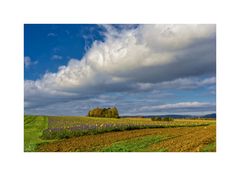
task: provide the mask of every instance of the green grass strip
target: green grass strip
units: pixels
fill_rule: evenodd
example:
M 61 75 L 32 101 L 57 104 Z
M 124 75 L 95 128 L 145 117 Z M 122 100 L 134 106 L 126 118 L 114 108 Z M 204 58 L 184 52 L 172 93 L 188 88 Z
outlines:
M 47 141 L 41 139 L 42 133 L 43 130 L 48 128 L 48 119 L 47 117 L 39 116 L 25 116 L 24 119 L 24 151 L 27 152 L 31 152 L 35 151 L 36 148 L 38 144 L 45 142 Z
M 209 144 L 208 144 L 202 147 L 200 151 L 203 152 L 216 152 L 216 142 L 214 142 Z
M 101 151 L 104 152 L 142 152 L 147 151 L 147 148 L 151 145 L 155 143 L 157 143 L 164 140 L 169 137 L 159 136 L 155 136 L 150 135 L 152 136 L 146 136 L 144 137 L 127 140 L 122 141 L 114 143 L 111 146 L 103 148 Z

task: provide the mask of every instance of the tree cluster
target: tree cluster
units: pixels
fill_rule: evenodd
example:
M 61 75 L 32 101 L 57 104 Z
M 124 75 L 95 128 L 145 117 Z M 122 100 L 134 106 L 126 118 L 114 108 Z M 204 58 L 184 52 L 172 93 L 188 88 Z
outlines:
M 101 108 L 97 107 L 97 108 L 92 109 L 88 112 L 88 116 L 91 117 L 99 117 L 114 118 L 119 118 L 119 116 L 118 109 L 116 107 L 108 108 Z

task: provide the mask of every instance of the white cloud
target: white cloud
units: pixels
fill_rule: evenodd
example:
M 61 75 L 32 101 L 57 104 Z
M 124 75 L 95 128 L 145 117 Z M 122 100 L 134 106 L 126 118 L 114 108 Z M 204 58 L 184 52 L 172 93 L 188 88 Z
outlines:
M 54 55 L 50 58 L 53 60 L 59 60 L 63 59 L 63 57 L 59 55 L 54 54 L 56 55 Z
M 48 33 L 47 36 L 50 37 L 54 37 L 58 35 L 52 32 L 50 33 Z
M 175 82 L 187 82 L 187 79 L 177 80 L 181 78 L 201 75 L 210 73 L 215 74 L 215 38 L 216 36 L 215 25 L 141 25 L 137 28 L 127 28 L 120 31 L 109 25 L 105 25 L 106 32 L 105 34 L 106 38 L 104 42 L 95 41 L 92 46 L 81 60 L 75 59 L 71 59 L 67 66 L 61 66 L 57 73 L 46 73 L 42 79 L 34 81 L 25 81 L 25 101 L 30 104 L 38 104 L 44 96 L 44 101 L 54 102 L 57 96 L 60 98 L 84 97 L 84 95 L 98 94 L 103 92 L 120 91 L 132 89 L 136 89 L 140 91 L 149 89 L 152 85 L 164 82 L 175 80 Z M 200 84 L 207 84 L 213 80 L 206 80 Z
M 175 112 L 191 112 L 208 111 L 215 111 L 215 107 L 216 105 L 212 103 L 206 102 L 200 102 L 194 101 L 196 102 L 182 102 L 170 104 L 166 104 L 150 106 L 144 106 L 140 108 L 140 111 L 151 112 Z
M 194 108 L 203 107 L 207 107 L 211 104 L 207 103 L 201 102 L 179 102 L 181 103 L 170 104 L 166 104 L 157 106 L 153 106 L 150 108 L 155 109 L 169 109 L 184 108 Z
M 29 67 L 31 63 L 31 58 L 27 56 L 25 57 L 24 58 L 24 65 L 27 67 Z
M 31 67 L 30 66 L 38 64 L 38 61 L 32 61 L 30 57 L 29 56 L 25 56 L 24 59 L 24 66 L 27 68 Z
M 168 81 L 160 83 L 158 86 L 162 88 L 168 88 L 185 89 L 191 89 L 203 87 L 207 86 L 211 86 L 216 84 L 216 77 L 214 76 L 215 77 L 203 78 L 194 77 L 186 78 L 179 78 L 172 81 Z

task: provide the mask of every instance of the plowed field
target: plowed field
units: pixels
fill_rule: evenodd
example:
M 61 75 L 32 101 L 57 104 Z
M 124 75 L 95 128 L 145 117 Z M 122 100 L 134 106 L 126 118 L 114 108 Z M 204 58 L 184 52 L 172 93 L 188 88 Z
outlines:
M 126 152 L 141 152 L 154 152 L 158 151 L 173 152 L 187 152 L 208 151 L 212 152 L 216 151 L 216 126 L 213 124 L 209 126 L 189 127 L 166 128 L 146 129 L 133 130 L 129 131 L 112 132 L 102 133 L 104 134 L 89 135 L 60 140 L 58 141 L 38 146 L 37 151 L 48 152 L 77 152 L 75 151 L 88 152 L 104 151 L 111 152 L 117 152 L 121 151 Z

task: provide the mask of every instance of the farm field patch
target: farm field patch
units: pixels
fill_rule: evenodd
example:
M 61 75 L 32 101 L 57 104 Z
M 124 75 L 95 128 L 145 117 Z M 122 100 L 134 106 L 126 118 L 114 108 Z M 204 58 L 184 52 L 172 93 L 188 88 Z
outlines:
M 163 128 L 188 127 L 203 126 L 207 126 L 215 122 L 212 120 L 197 120 L 181 119 L 177 119 L 173 121 L 153 121 L 149 118 L 122 118 L 118 119 L 110 118 L 83 117 L 48 117 L 48 128 L 43 131 L 42 137 L 45 139 L 66 139 L 66 138 L 82 136 L 86 135 L 97 134 L 114 131 L 119 131 L 139 129 L 152 128 Z
M 77 117 L 46 117 L 48 124 L 47 128 L 42 128 L 42 131 L 47 130 L 51 130 L 58 129 L 54 132 L 61 134 L 53 136 L 50 140 L 45 138 L 44 137 L 44 133 L 40 133 L 34 138 L 38 138 L 36 143 L 35 151 L 48 152 L 193 152 L 197 151 L 212 152 L 216 151 L 216 129 L 215 120 L 206 120 L 198 119 L 194 120 L 190 119 L 176 119 L 170 122 L 158 121 L 152 121 L 151 119 L 135 118 L 110 119 L 102 118 Z
M 166 128 L 145 129 L 137 130 L 115 132 L 111 132 L 95 135 L 89 135 L 67 139 L 47 144 L 44 144 L 39 147 L 37 151 L 43 151 L 54 152 L 58 151 L 63 152 L 70 152 L 79 151 L 84 152 L 88 151 L 92 152 L 101 151 L 110 151 L 114 152 L 125 151 L 136 151 L 155 152 L 159 151 L 178 152 L 190 152 L 201 151 L 208 144 L 215 140 L 216 132 L 216 126 L 212 125 L 205 127 L 188 127 Z M 216 148 L 214 148 L 210 151 L 216 151 Z

